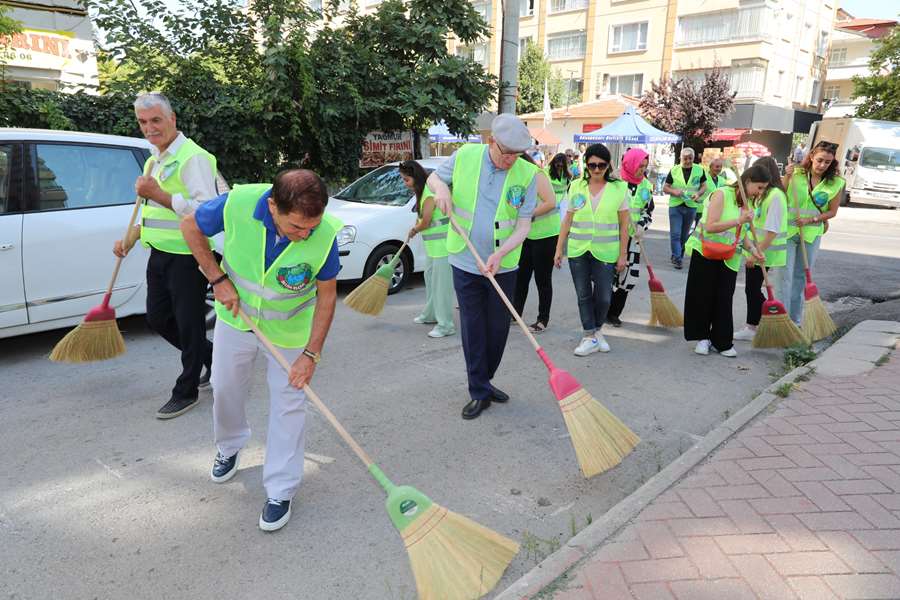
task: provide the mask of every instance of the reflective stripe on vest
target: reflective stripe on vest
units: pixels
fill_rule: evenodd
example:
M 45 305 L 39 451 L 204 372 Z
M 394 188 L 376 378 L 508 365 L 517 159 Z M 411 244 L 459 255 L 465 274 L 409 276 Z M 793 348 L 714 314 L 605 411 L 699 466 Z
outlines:
M 788 240 L 799 234 L 799 228 L 794 224 L 798 203 L 799 205 L 801 218 L 813 218 L 829 210 L 830 203 L 843 189 L 845 182 L 843 178 L 836 176 L 829 180 L 821 179 L 811 192 L 820 200 L 821 212 L 809 194 L 809 181 L 806 171 L 801 168 L 796 168 L 789 184 L 787 198 L 787 203 L 789 215 L 788 219 L 787 234 Z M 815 224 L 803 225 L 803 239 L 808 243 L 812 243 L 824 233 L 824 222 Z
M 550 178 L 550 168 L 546 167 L 539 176 L 545 176 L 550 183 L 554 194 L 554 209 L 542 215 L 533 217 L 531 227 L 527 239 L 534 240 L 544 239 L 555 236 L 559 236 L 561 221 L 558 208 L 562 199 L 564 199 L 568 184 L 566 180 L 556 180 Z
M 435 204 L 433 208 L 431 220 L 427 227 L 421 233 L 422 239 L 427 256 L 434 258 L 446 257 L 448 253 L 446 241 L 448 235 L 450 219 L 446 217 Z M 426 185 L 419 201 L 419 214 L 422 214 L 425 201 L 434 196 L 433 192 Z
M 765 229 L 770 210 L 773 204 L 780 205 L 782 217 L 779 226 L 779 230 L 769 246 L 765 251 L 765 266 L 770 267 L 780 267 L 786 265 L 787 245 L 787 227 L 788 219 L 786 198 L 784 193 L 776 187 L 769 187 L 765 199 L 757 206 L 754 216 L 754 226 L 761 242 L 768 233 Z M 748 258 L 749 254 L 745 249 L 744 256 Z
M 713 233 L 705 232 L 705 226 L 710 211 L 704 211 L 699 224 L 686 242 L 685 247 L 693 250 L 698 254 L 702 255 L 702 241 L 700 237 L 700 229 L 704 231 L 703 235 L 707 241 L 724 243 L 731 245 L 735 243 L 735 228 L 733 227 L 721 233 Z M 720 189 L 724 197 L 720 222 L 737 220 L 740 215 L 740 209 L 737 205 L 735 191 L 733 187 L 728 186 Z M 738 249 L 731 258 L 724 261 L 727 266 L 736 273 L 739 269 L 741 260 L 741 253 Z
M 629 203 L 631 221 L 629 225 L 629 235 L 633 237 L 635 230 L 635 226 L 640 220 L 641 215 L 644 209 L 649 203 L 652 198 L 652 185 L 645 177 L 636 187 L 634 194 L 630 194 Z
M 575 208 L 567 242 L 567 253 L 569 257 L 579 257 L 589 250 L 595 259 L 608 263 L 615 263 L 619 255 L 619 236 L 618 211 L 623 199 L 628 192 L 627 185 L 624 181 L 606 182 L 596 209 L 592 205 L 591 195 L 587 180 L 581 179 L 571 184 L 568 195 L 570 210 Z
M 180 230 L 180 217 L 171 209 L 145 202 L 142 207 L 141 232 L 141 241 L 144 246 L 150 246 L 164 252 L 187 255 L 191 252 Z M 175 154 L 165 159 L 154 176 L 162 190 L 172 195 L 178 194 L 188 200 L 191 196 L 180 176 L 184 166 L 193 156 L 201 155 L 207 160 L 215 177 L 217 165 L 215 157 L 187 137 Z M 158 157 L 149 157 L 145 164 L 144 173 L 149 175 L 158 161 Z
M 455 154 L 452 182 L 452 212 L 458 224 L 470 235 L 478 197 L 481 169 L 489 146 L 482 144 L 464 144 Z M 511 236 L 517 223 L 519 208 L 525 200 L 525 194 L 539 169 L 534 165 L 520 158 L 515 161 L 510 169 L 506 171 L 504 182 L 493 223 L 495 248 L 499 248 L 505 240 Z M 454 254 L 462 253 L 467 248 L 461 236 L 451 227 L 447 239 L 448 252 Z M 515 268 L 518 264 L 521 250 L 520 244 L 503 258 L 500 266 L 505 269 Z
M 695 195 L 701 185 L 699 181 L 703 174 L 703 169 L 697 164 L 693 164 L 691 170 L 688 183 L 684 180 L 683 167 L 679 164 L 672 168 L 671 173 L 673 182 L 670 187 L 679 190 L 685 190 Z M 691 208 L 698 208 L 701 204 L 702 200 L 691 199 L 681 196 L 675 196 L 669 195 L 669 206 L 678 206 L 683 204 Z

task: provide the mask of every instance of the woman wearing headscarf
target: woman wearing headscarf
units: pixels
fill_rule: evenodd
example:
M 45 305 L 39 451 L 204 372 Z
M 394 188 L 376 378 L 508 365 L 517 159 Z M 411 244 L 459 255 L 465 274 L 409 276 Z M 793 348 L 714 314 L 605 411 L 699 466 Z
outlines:
M 627 184 L 630 212 L 629 236 L 626 269 L 618 273 L 614 281 L 612 298 L 606 321 L 616 327 L 620 327 L 622 323 L 620 319 L 629 291 L 633 289 L 640 275 L 640 247 L 638 243 L 652 222 L 652 212 L 654 208 L 652 192 L 653 186 L 645 175 L 649 159 L 648 154 L 643 150 L 635 148 L 627 151 L 623 157 L 620 175 Z

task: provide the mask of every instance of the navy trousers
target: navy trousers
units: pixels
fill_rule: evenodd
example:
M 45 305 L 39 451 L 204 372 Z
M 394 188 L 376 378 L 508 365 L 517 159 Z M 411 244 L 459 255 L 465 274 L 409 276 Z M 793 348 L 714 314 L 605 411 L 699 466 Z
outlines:
M 467 371 L 469 393 L 472 400 L 485 400 L 490 398 L 492 394 L 491 380 L 494 376 L 501 362 L 509 332 L 511 315 L 491 283 L 486 277 L 469 273 L 453 266 L 453 280 L 460 310 L 460 331 Z M 513 295 L 518 274 L 514 271 L 495 275 L 495 279 L 508 297 Z

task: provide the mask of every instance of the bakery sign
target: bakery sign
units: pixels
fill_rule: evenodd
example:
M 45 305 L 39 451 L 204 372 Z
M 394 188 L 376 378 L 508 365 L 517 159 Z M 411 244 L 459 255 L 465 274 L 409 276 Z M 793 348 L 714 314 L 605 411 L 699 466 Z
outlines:
M 90 51 L 90 41 L 76 39 L 73 33 L 64 31 L 56 31 L 25 29 L 20 33 L 0 38 L 0 60 L 7 65 L 42 69 L 63 70 L 77 54 L 86 50 Z
M 411 131 L 401 131 L 397 132 L 372 132 L 367 135 L 363 143 L 360 164 L 360 168 L 377 167 L 390 162 L 401 161 L 413 158 L 413 139 Z

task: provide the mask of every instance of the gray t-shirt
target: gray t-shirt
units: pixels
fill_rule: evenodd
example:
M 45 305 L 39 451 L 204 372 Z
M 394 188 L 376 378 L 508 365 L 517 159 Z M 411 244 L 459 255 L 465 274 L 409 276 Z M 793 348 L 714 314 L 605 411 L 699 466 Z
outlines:
M 479 179 L 478 194 L 470 239 L 484 262 L 495 251 L 494 236 L 494 220 L 505 182 L 507 171 L 497 168 L 490 158 L 489 150 L 485 150 Z M 459 269 L 474 274 L 481 274 L 476 261 L 466 247 L 461 253 L 449 255 L 449 263 Z M 524 201 L 518 212 L 518 217 L 530 219 L 537 205 L 536 181 L 534 179 L 527 188 Z M 452 156 L 441 164 L 435 171 L 440 179 L 449 186 L 452 186 L 452 178 L 456 155 L 455 151 Z M 517 267 L 499 269 L 500 273 L 514 271 Z

